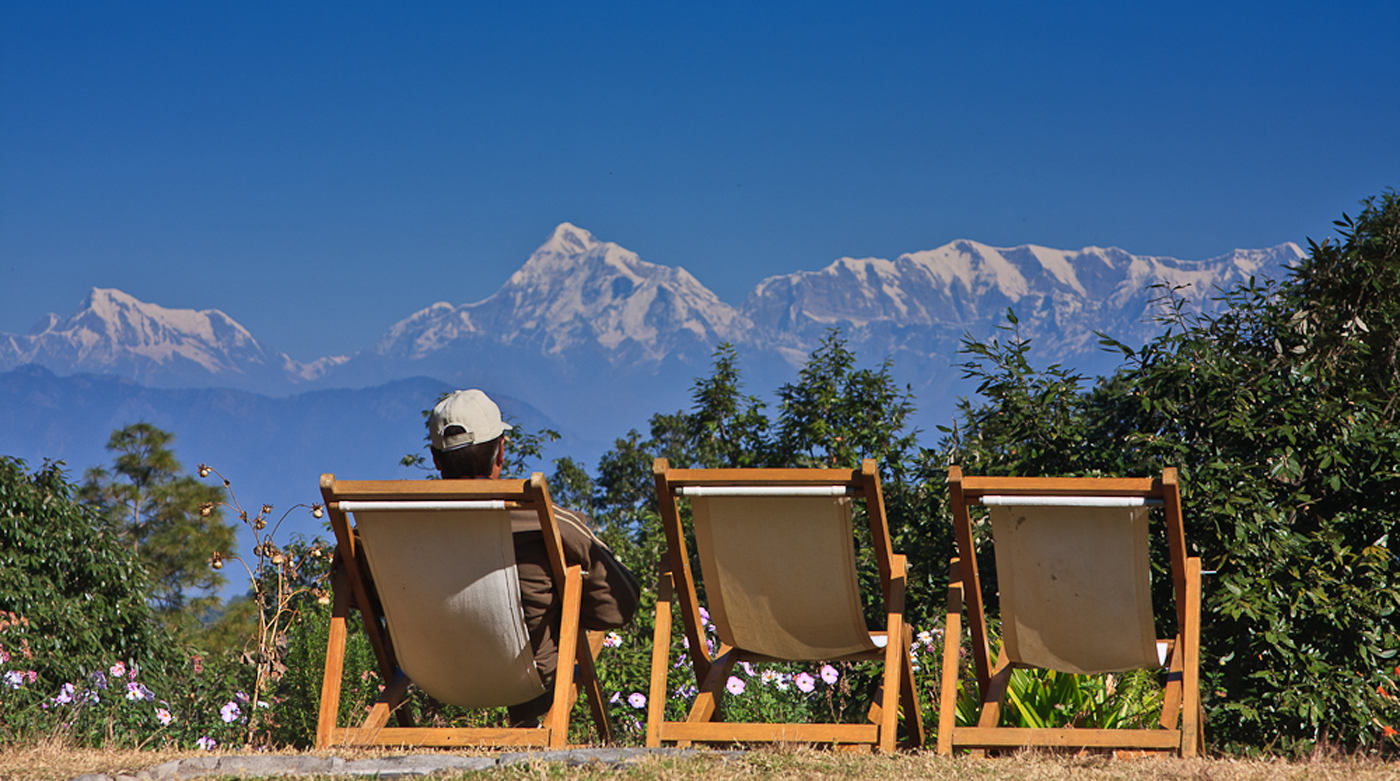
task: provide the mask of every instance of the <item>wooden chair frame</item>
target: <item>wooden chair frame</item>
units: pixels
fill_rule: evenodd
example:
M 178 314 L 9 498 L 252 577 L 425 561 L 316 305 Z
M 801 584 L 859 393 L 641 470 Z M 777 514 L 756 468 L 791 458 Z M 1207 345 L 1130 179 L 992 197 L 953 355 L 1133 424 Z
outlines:
M 665 458 L 654 462 L 654 479 L 669 553 L 662 561 L 656 612 L 646 743 L 654 748 L 669 740 L 684 748 L 692 743 L 777 742 L 829 743 L 871 747 L 883 752 L 894 751 L 899 708 L 904 707 L 908 746 L 921 746 L 924 739 L 922 716 L 914 689 L 910 650 L 912 631 L 904 622 L 906 558 L 892 552 L 877 469 L 874 460 L 865 460 L 860 469 L 671 469 Z M 721 644 L 712 657 L 706 645 L 696 587 L 676 499 L 678 490 L 687 486 L 825 486 L 846 485 L 849 497 L 863 497 L 879 570 L 886 613 L 886 630 L 870 634 L 887 638 L 884 649 L 825 661 L 883 660 L 884 664 L 882 687 L 868 713 L 869 724 L 723 723 L 722 699 L 730 672 L 738 662 L 787 662 Z M 685 722 L 664 720 L 670 662 L 673 600 L 677 600 L 698 693 Z
M 1176 752 L 1185 757 L 1196 756 L 1203 742 L 1199 687 L 1199 653 L 1201 574 L 1199 557 L 1187 557 L 1176 468 L 1165 468 L 1160 478 L 1028 478 L 964 476 L 957 465 L 949 468 L 948 485 L 959 556 L 951 560 L 945 631 L 937 748 L 940 754 L 951 754 L 955 749 L 968 748 L 981 755 L 988 749 L 1011 749 L 1031 746 L 1076 749 Z M 1113 496 L 1161 500 L 1167 527 L 1178 634 L 1168 640 L 1169 654 L 1164 702 L 1157 729 L 1034 729 L 998 727 L 1002 704 L 1014 665 L 1004 654 L 992 665 L 969 506 L 980 504 L 986 495 L 1052 497 Z M 971 635 L 973 664 L 982 704 L 977 727 L 955 727 L 959 679 L 959 650 L 964 606 Z
M 316 739 L 318 749 L 341 745 L 403 745 L 454 746 L 475 745 L 564 747 L 567 742 L 570 712 L 581 690 L 587 694 L 592 716 L 603 739 L 611 743 L 612 731 L 594 664 L 604 634 L 583 632 L 580 627 L 582 567 L 566 563 L 544 475 L 535 472 L 528 480 L 337 481 L 332 474 L 321 475 L 321 490 L 337 544 L 333 604 Z M 394 644 L 377 601 L 372 596 L 370 573 L 362 571 L 363 556 L 357 559 L 357 540 L 341 501 L 409 501 L 501 500 L 507 509 L 523 509 L 537 512 L 556 588 L 561 590 L 563 616 L 558 641 L 558 662 L 552 707 L 536 728 L 416 728 L 407 695 L 410 681 L 397 664 Z M 346 639 L 346 621 L 351 609 L 358 609 L 385 688 L 363 722 L 358 727 L 337 727 Z M 399 726 L 386 726 L 392 714 Z

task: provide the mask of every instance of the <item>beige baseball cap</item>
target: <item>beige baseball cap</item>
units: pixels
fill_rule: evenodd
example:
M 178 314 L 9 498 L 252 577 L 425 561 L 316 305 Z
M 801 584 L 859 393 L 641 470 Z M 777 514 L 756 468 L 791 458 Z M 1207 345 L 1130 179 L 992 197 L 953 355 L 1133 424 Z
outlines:
M 457 390 L 439 402 L 432 411 L 428 419 L 428 425 L 431 444 L 434 449 L 444 452 L 495 439 L 513 427 L 503 422 L 498 406 L 480 389 Z M 447 433 L 448 429 L 455 426 L 463 430 Z

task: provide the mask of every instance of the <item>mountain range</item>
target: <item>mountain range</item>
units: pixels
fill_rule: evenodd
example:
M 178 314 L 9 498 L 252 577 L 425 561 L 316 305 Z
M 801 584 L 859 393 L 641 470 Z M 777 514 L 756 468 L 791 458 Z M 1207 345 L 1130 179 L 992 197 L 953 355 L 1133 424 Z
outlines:
M 1113 247 L 1065 251 L 1030 245 L 1002 249 L 966 240 L 894 258 L 840 258 L 822 269 L 771 277 L 760 282 L 739 306 L 726 304 L 685 269 L 649 263 L 615 243 L 601 241 L 585 230 L 563 222 L 494 295 L 473 303 L 437 302 L 398 321 L 375 343 L 351 355 L 299 362 L 269 346 L 220 310 L 172 309 L 138 300 L 116 289 L 94 289 L 71 317 L 48 314 L 28 335 L 0 334 L 0 372 L 33 363 L 62 375 L 81 372 L 122 376 L 152 387 L 227 387 L 280 396 L 311 388 L 362 387 L 417 375 L 486 386 L 509 380 L 548 384 L 550 376 L 587 374 L 605 389 L 619 380 L 656 375 L 673 363 L 702 372 L 716 344 L 730 341 L 744 354 L 780 354 L 788 368 L 797 366 L 831 328 L 840 328 L 857 352 L 871 359 L 903 353 L 946 369 L 962 336 L 987 337 L 1009 308 L 1016 310 L 1023 334 L 1036 340 L 1038 354 L 1053 360 L 1071 359 L 1093 350 L 1095 331 L 1104 331 L 1125 342 L 1146 341 L 1161 328 L 1152 319 L 1154 303 L 1167 287 L 1176 289 L 1191 311 L 1210 309 L 1212 292 L 1258 274 L 1277 275 L 1303 253 L 1291 242 L 1263 250 L 1241 250 L 1202 261 L 1135 255 Z
M 1188 311 L 1211 311 L 1216 291 L 1256 275 L 1279 277 L 1303 252 L 1292 243 L 1195 260 L 1139 255 L 1114 248 L 1053 249 L 1032 245 L 998 248 L 965 239 L 893 258 L 839 258 L 823 268 L 765 278 L 737 305 L 723 301 L 685 269 L 643 261 L 636 253 L 563 222 L 496 292 L 479 302 L 436 302 L 396 322 L 377 342 L 349 355 L 300 362 L 277 350 L 221 311 L 171 308 L 138 300 L 119 290 L 94 288 L 71 316 L 47 315 L 27 335 L 0 334 L 0 452 L 29 459 L 64 458 L 77 469 L 106 460 L 101 448 L 111 429 L 141 418 L 170 425 L 182 436 L 180 454 L 190 466 L 217 451 L 231 469 L 265 480 L 279 501 L 315 501 L 316 476 L 334 463 L 346 476 L 408 476 L 392 467 L 404 450 L 422 447 L 421 410 L 450 387 L 479 387 L 504 398 L 534 426 L 550 426 L 566 435 L 546 456 L 571 455 L 588 465 L 630 427 L 644 429 L 650 414 L 688 408 L 692 378 L 706 374 L 716 344 L 729 341 L 738 349 L 748 392 L 764 395 L 793 380 L 804 358 L 836 327 L 865 365 L 890 357 L 895 378 L 912 389 L 919 411 L 914 422 L 925 430 L 950 421 L 956 397 L 974 391 L 960 380 L 958 348 L 963 337 L 989 339 L 1013 308 L 1022 335 L 1032 338 L 1037 363 L 1063 362 L 1089 374 L 1110 371 L 1116 359 L 1096 348 L 1095 330 L 1130 344 L 1146 342 L 1163 328 L 1153 315 L 1165 290 L 1176 290 Z

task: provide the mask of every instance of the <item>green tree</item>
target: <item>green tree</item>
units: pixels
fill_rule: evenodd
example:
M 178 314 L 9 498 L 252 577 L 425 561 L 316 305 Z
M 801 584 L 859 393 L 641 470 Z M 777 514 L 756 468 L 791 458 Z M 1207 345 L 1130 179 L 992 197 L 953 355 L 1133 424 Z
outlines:
M 78 496 L 122 531 L 123 538 L 149 573 L 151 603 L 166 622 L 187 632 L 199 626 L 206 613 L 220 603 L 215 591 L 227 582 L 222 573 L 208 564 L 214 554 L 231 556 L 236 538 L 234 527 L 224 521 L 218 503 L 223 497 L 220 488 L 200 483 L 194 476 L 185 474 L 171 447 L 175 435 L 144 422 L 130 425 L 112 432 L 106 447 L 115 457 L 110 469 L 96 466 L 88 470 Z
M 121 528 L 75 500 L 73 488 L 58 464 L 48 462 L 30 474 L 23 461 L 0 455 L 0 611 L 28 618 L 32 665 L 49 690 L 64 682 L 83 682 L 85 676 L 119 660 L 157 671 L 166 668 L 171 644 L 152 617 L 147 574 L 123 540 Z
M 899 388 L 891 376 L 892 361 L 887 357 L 878 369 L 856 369 L 856 355 L 848 349 L 838 330 L 832 329 L 806 361 L 796 383 L 785 384 L 778 390 L 780 415 L 773 447 L 776 462 L 795 466 L 857 468 L 864 457 L 878 460 L 884 477 L 901 473 L 914 448 L 916 432 L 905 428 L 914 410 L 911 391 Z
M 950 433 L 936 457 L 982 473 L 1049 474 L 1151 474 L 1168 465 L 1182 469 L 1188 543 L 1215 575 L 1207 581 L 1203 633 L 1209 738 L 1227 748 L 1246 751 L 1275 745 L 1301 752 L 1325 745 L 1380 746 L 1400 709 L 1385 692 L 1395 688 L 1395 664 L 1400 647 L 1400 563 L 1391 551 L 1400 516 L 1400 428 L 1396 421 L 1400 304 L 1400 200 L 1393 191 L 1365 202 L 1358 218 L 1342 217 L 1338 239 L 1310 244 L 1310 254 L 1283 281 L 1253 280 L 1223 292 L 1220 314 L 1190 317 L 1169 290 L 1164 334 L 1137 350 L 1105 337 L 1124 356 L 1123 368 L 1084 391 L 1078 378 L 1055 367 L 1035 373 L 1024 360 L 1028 343 L 1013 340 L 1008 347 L 969 342 L 969 375 L 981 379 L 985 404 L 964 406 L 962 429 Z M 1174 623 L 1168 600 L 1160 599 L 1159 622 L 1168 631 Z

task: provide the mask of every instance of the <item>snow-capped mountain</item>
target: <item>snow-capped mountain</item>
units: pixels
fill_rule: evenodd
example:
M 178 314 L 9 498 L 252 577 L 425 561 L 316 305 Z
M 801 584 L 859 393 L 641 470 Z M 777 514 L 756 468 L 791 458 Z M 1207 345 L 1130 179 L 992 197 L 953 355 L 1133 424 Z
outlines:
M 1209 308 L 1211 295 L 1262 270 L 1276 273 L 1303 256 L 1297 245 L 1289 243 L 1262 250 L 1243 250 L 1201 261 L 1133 255 L 1116 248 L 1089 247 L 1072 252 L 1031 245 L 1000 249 L 962 239 L 935 249 L 904 254 L 894 260 L 841 258 L 823 269 L 773 277 L 760 282 L 741 309 L 763 333 L 806 350 L 826 329 L 839 325 L 853 340 L 889 350 L 942 342 L 969 332 L 980 336 L 1010 308 L 1016 311 L 1023 333 L 1038 339 L 1051 354 L 1061 358 L 1093 345 L 1093 330 L 1105 331 L 1125 341 L 1149 338 L 1161 329 L 1152 322 L 1156 302 L 1168 290 L 1176 290 L 1192 311 Z
M 395 324 L 372 350 L 378 356 L 419 361 L 466 339 L 515 348 L 525 347 L 551 357 L 564 357 L 571 351 L 601 352 L 614 368 L 653 363 L 688 352 L 704 358 L 718 341 L 732 340 L 751 327 L 749 323 L 685 270 L 648 263 L 615 243 L 598 241 L 590 232 L 563 222 L 495 294 L 481 301 L 455 306 L 441 301 Z
M 896 379 L 913 387 L 922 409 L 940 421 L 960 394 L 957 350 L 964 335 L 986 340 L 1014 307 L 1022 336 L 1033 339 L 1037 359 L 1070 364 L 1089 374 L 1111 370 L 1092 333 L 1100 330 L 1130 344 L 1146 342 L 1163 327 L 1152 319 L 1153 301 L 1173 287 L 1193 311 L 1213 309 L 1215 291 L 1255 274 L 1278 276 L 1303 254 L 1293 243 L 1195 261 L 1131 254 L 1117 248 L 1059 250 L 1030 245 L 1002 249 L 967 240 L 888 258 L 842 258 L 817 271 L 803 271 L 762 280 L 739 308 L 726 304 L 685 270 L 642 261 L 635 253 L 563 222 L 494 295 L 468 304 L 436 303 L 396 323 L 376 344 L 351 355 L 301 364 L 259 343 L 246 329 L 218 310 L 167 309 L 114 290 L 96 289 L 67 320 L 51 314 L 27 336 L 0 334 L 0 372 L 33 362 L 62 375 L 84 372 L 122 376 L 156 387 L 228 387 L 281 395 L 308 388 L 373 387 L 401 378 L 424 376 L 461 387 L 493 388 L 515 395 L 561 421 L 586 421 L 585 436 L 615 437 L 618 415 L 637 415 L 623 426 L 643 425 L 650 413 L 686 407 L 692 379 L 705 373 L 714 346 L 727 340 L 739 348 L 751 389 L 768 391 L 787 381 L 832 327 L 840 327 L 849 347 L 867 362 L 893 356 Z
M 38 364 L 62 373 L 86 372 L 124 376 L 147 385 L 162 387 L 186 386 L 263 387 L 292 380 L 312 380 L 345 359 L 326 358 L 304 365 L 262 345 L 247 329 L 219 310 L 172 309 L 139 300 L 119 290 L 94 288 L 73 315 L 65 319 L 51 312 L 26 335 L 0 334 L 0 371 L 26 364 Z

